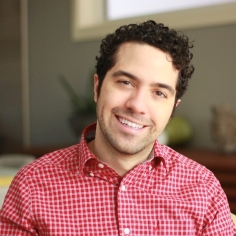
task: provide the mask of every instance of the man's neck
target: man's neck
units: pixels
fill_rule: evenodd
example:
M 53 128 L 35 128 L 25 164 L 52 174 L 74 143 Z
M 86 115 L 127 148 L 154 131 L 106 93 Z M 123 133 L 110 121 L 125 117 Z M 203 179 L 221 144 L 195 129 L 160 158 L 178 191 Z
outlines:
M 101 161 L 107 164 L 113 169 L 122 177 L 139 164 L 145 162 L 143 161 L 147 160 L 152 150 L 152 148 L 143 150 L 137 154 L 130 155 L 121 153 L 108 146 L 101 143 L 95 138 L 94 140 L 88 143 L 88 146 L 91 152 Z

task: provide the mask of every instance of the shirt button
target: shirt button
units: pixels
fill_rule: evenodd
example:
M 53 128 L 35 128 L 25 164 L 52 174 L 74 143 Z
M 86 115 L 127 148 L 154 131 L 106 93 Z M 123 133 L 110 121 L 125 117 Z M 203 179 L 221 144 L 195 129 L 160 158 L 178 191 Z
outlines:
M 152 166 L 149 166 L 149 171 L 151 171 L 152 170 Z
M 125 228 L 124 231 L 125 234 L 129 234 L 130 233 L 130 229 L 129 228 Z
M 124 185 L 122 185 L 121 188 L 122 191 L 126 191 L 126 186 Z
M 99 168 L 104 168 L 104 165 L 100 163 L 98 165 Z
M 94 176 L 94 175 L 91 171 L 89 175 L 92 177 Z

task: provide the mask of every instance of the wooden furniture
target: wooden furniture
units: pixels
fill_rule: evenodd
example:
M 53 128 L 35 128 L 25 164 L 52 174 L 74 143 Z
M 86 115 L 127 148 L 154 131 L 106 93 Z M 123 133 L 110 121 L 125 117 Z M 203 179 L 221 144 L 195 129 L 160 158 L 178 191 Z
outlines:
M 222 187 L 224 190 L 227 196 L 229 203 L 230 209 L 232 213 L 236 214 L 236 153 L 232 154 L 222 154 L 216 151 L 210 150 L 199 149 L 185 148 L 175 148 L 175 150 L 189 158 L 194 160 L 203 165 L 213 172 L 220 182 Z

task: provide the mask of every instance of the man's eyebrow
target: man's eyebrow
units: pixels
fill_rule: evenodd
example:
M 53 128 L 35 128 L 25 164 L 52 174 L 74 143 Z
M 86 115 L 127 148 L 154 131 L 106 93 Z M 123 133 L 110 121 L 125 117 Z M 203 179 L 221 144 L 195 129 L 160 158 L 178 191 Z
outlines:
M 115 77 L 121 76 L 124 76 L 134 80 L 139 80 L 138 77 L 125 71 L 119 70 L 115 72 L 111 75 Z M 174 95 L 175 93 L 175 92 L 174 88 L 166 84 L 162 83 L 152 83 L 151 86 L 152 87 L 162 88 L 167 89 L 170 93 Z
M 120 70 L 117 71 L 112 74 L 112 76 L 116 77 L 120 76 L 124 76 L 134 80 L 138 80 L 138 78 L 134 75 L 124 71 Z

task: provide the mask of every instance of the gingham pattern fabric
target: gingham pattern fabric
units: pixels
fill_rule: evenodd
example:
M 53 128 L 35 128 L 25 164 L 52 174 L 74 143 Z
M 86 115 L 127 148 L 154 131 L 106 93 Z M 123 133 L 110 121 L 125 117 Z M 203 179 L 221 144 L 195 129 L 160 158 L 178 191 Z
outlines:
M 144 163 L 139 165 L 122 178 L 106 164 L 101 162 L 89 151 L 86 141 L 83 137 L 80 144 L 48 154 L 22 169 L 13 180 L 0 214 L 0 236 L 27 236 L 31 235 L 50 236 L 71 235 L 75 236 L 118 235 L 126 236 L 130 235 L 135 236 L 159 235 L 164 236 L 192 235 L 233 236 L 235 231 L 226 197 L 219 183 L 210 171 L 195 162 L 156 142 L 154 146 L 153 157 Z M 87 134 L 96 127 L 91 126 L 85 130 Z

